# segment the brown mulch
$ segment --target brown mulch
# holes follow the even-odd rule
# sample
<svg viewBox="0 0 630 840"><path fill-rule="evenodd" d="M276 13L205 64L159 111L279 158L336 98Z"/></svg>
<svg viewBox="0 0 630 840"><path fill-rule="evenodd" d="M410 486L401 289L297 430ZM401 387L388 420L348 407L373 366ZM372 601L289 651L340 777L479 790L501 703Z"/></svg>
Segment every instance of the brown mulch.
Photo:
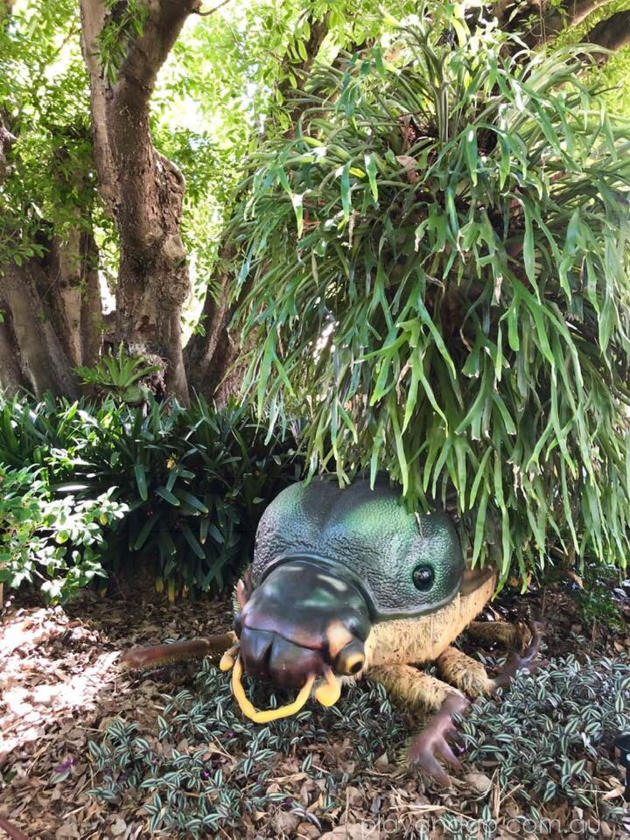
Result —
<svg viewBox="0 0 630 840"><path fill-rule="evenodd" d="M171 668L144 675L119 673L116 662L121 652L137 644L155 644L167 638L191 638L225 630L231 623L229 599L172 604L144 601L136 595L123 600L103 599L89 593L70 606L42 608L23 596L13 598L4 612L0 629L0 816L8 819L31 840L137 840L150 837L141 807L132 812L119 811L86 794L95 784L87 743L96 740L118 714L138 723L140 730L152 731L164 702L163 697L191 684L195 666ZM474 772L454 781L455 790L429 795L423 781L410 775L393 757L385 755L370 773L362 772L360 781L345 788L345 806L335 815L339 824L323 834L313 824L301 823L292 813L275 813L275 836L368 840L395 835L387 830L388 815L395 815L398 836L407 819L410 829L419 816L436 810L459 813L458 798L486 796L492 808L507 807L492 779ZM571 633L582 633L587 637L591 656L630 654L630 636L581 626L574 604L560 586L543 595L534 591L518 599L507 593L489 608L495 617L518 618L546 613L549 655L562 655L571 650ZM288 757L282 769L286 778L293 778L298 792L304 776ZM340 760L351 761L352 744L337 744ZM630 620L630 599L623 609Z"/></svg>
<svg viewBox="0 0 630 840"><path fill-rule="evenodd" d="M85 793L94 784L86 743L98 737L114 716L125 715L151 727L162 704L160 695L190 681L190 669L181 668L145 675L119 673L115 664L121 652L137 644L154 644L169 638L188 638L222 630L230 623L230 607L226 601L188 603L140 603L135 597L123 603L86 597L66 608L22 607L18 598L5 612L0 633L0 771L3 783L0 798L0 814L8 817L33 840L71 840L75 838L142 837L140 832L129 834L118 818L103 813L103 807ZM66 777L55 784L55 776Z"/></svg>

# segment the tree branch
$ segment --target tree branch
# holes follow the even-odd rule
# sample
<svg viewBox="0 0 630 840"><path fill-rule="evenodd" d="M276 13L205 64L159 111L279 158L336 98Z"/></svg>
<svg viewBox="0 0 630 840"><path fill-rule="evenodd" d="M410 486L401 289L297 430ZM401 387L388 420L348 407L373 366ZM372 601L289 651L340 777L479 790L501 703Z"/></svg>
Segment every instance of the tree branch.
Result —
<svg viewBox="0 0 630 840"><path fill-rule="evenodd" d="M614 14L610 17L600 22L588 32L584 39L585 42L595 44L611 51L616 51L626 46L630 45L630 10L624 10ZM609 56L603 53L599 59L601 63L605 62Z"/></svg>
<svg viewBox="0 0 630 840"><path fill-rule="evenodd" d="M98 40L104 26L105 8L102 0L81 0L80 6L81 18L81 46L89 77L91 94L90 100L94 158L99 180L99 191L111 215L115 215L118 194L118 190L111 146L107 128L108 90L102 79L102 70L99 58Z"/></svg>
<svg viewBox="0 0 630 840"><path fill-rule="evenodd" d="M230 0L223 0L219 4L212 8L206 11L194 10L194 13L198 15L203 17L212 15L220 9L232 1Z"/></svg>
<svg viewBox="0 0 630 840"><path fill-rule="evenodd" d="M567 0L559 5L552 5L546 0L533 0L522 5L511 1L500 0L495 5L495 15L504 30L518 33L530 47L542 44L557 36L565 28L578 25L593 11L609 3L611 0Z"/></svg>
<svg viewBox="0 0 630 840"><path fill-rule="evenodd" d="M130 41L127 54L120 68L117 87L123 88L115 93L124 101L124 84L127 83L134 92L130 101L130 105L147 106L153 91L157 75L179 35L185 21L190 14L199 10L200 0L159 0L159 2L148 4L149 12L144 22L141 36Z"/></svg>

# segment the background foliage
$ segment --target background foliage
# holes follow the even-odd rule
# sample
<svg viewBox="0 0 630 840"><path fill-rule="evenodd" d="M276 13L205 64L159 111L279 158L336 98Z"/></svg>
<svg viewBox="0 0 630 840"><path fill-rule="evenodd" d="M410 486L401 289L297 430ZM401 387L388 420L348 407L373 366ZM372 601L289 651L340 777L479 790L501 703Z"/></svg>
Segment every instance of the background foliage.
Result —
<svg viewBox="0 0 630 840"><path fill-rule="evenodd" d="M235 188L247 156L263 134L282 134L287 128L286 95L301 83L292 67L299 65L310 34L308 19L329 15L328 57L333 56L336 48L390 37L396 21L417 13L417 5L407 0L394 0L384 3L349 0L317 0L313 3L285 2L280 7L270 0L252 0L237 4L228 4L215 15L190 17L160 76L152 103L152 128L158 149L180 167L188 183L183 225L195 268L197 299L210 279L216 255L217 234L232 208ZM75 224L77 207L83 210L96 199L91 189L61 191L49 174L61 154L66 174L85 173L89 184L95 184L91 155L88 88L79 42L79 5L71 0L18 0L12 11L12 26L0 29L0 104L11 117L16 140L11 178L0 183L0 200L22 232L30 219L32 233L42 218ZM596 75L611 92L610 101L618 111L627 112L629 52L623 49ZM115 233L98 205L92 209L98 223L102 268L114 283L117 248ZM8 230L0 241L0 257L16 252L22 241ZM599 15L596 10L588 23L567 33L565 40L578 39ZM197 325L198 306L191 302L189 329ZM288 49L288 62L281 60Z"/></svg>
<svg viewBox="0 0 630 840"><path fill-rule="evenodd" d="M89 118L87 82L79 45L79 5L69 0L60 2L20 3L14 11L10 27L0 26L0 110L11 117L11 128L15 138L11 154L11 164L0 181L0 264L10 258L19 265L33 255L43 255L42 224L53 218L60 236L90 213L95 200L95 182L92 161L91 127Z"/></svg>
<svg viewBox="0 0 630 840"><path fill-rule="evenodd" d="M303 97L304 109L294 139L271 140L252 156L247 198L239 206L232 233L242 252L241 281L248 290L239 323L252 349L247 383L261 410L303 417L311 470L331 467L345 483L360 469L385 469L401 483L408 502L426 507L445 500L453 488L474 562L496 558L505 581L513 561L523 582L534 568L542 569L555 549L570 560L596 556L625 568L630 487L627 423L629 350L628 205L630 174L630 126L624 118L613 119L581 79L572 52L531 53L492 24L471 29L455 9L433 10L402 31L386 53L377 46L313 75Z"/></svg>
<svg viewBox="0 0 630 840"><path fill-rule="evenodd" d="M139 561L154 573L159 592L165 588L170 598L181 592L217 591L230 581L250 557L256 524L266 504L288 483L300 477L300 462L295 460L291 434L267 433L259 428L248 409L231 404L216 412L200 399L189 409L150 402L146 410L109 400L98 406L86 402L58 403L51 399L34 404L16 399L0 406L0 460L4 494L0 507L0 530L4 544L0 560L0 576L13 587L37 575L48 598L68 597L97 574L138 570ZM35 464L30 471L24 464Z"/></svg>
<svg viewBox="0 0 630 840"><path fill-rule="evenodd" d="M127 513L127 505L112 499L112 489L94 498L80 501L71 493L55 499L44 477L45 470L27 468L8 470L0 466L0 486L2 490L0 501L0 582L16 588L25 582L37 585L46 599L54 601L72 596L95 579L104 575L102 556L106 548L104 529L113 527Z"/></svg>
<svg viewBox="0 0 630 840"><path fill-rule="evenodd" d="M627 125L621 117L608 118L590 87L602 89L610 110L627 110L627 49L586 76L570 52L544 47L529 56L515 39L479 22L480 9L456 5L314 0L308 3L247 0L207 16L191 15L157 80L151 104L151 131L157 149L177 165L187 181L182 229L195 287L185 307L185 333L203 333L207 322L199 313L205 291L221 302L219 241L226 221L235 210L232 241L241 250L227 272L235 294L250 292L234 330L243 329L255 354L248 382L274 424L282 411L300 420L312 469L335 468L343 481L359 469L387 467L411 504L432 505L455 489L469 550L476 559L494 559L507 577L512 559L523 582L553 556L625 563L629 482L626 451L627 355ZM118 235L97 194L92 152L88 85L80 47L80 16L75 2L18 0L0 28L0 115L15 136L0 182L0 265L45 255L51 232L62 239L77 226L96 233L100 278L112 291L117 276ZM177 525L175 544L201 564L188 583L203 585L212 563L190 512L183 528ZM142 3L131 3L106 28L100 50L114 61L127 33L142 25ZM174 505L151 491L123 520L137 529L125 542L132 547L156 511L172 517ZM328 24L318 68L304 62L315 23ZM166 549L149 528L146 547L171 572ZM200 499L210 491L210 480L197 492L182 473L174 486ZM578 40L598 17L597 12L563 39ZM156 490L170 482L151 462ZM91 474L81 479L100 493L107 488Z"/></svg>

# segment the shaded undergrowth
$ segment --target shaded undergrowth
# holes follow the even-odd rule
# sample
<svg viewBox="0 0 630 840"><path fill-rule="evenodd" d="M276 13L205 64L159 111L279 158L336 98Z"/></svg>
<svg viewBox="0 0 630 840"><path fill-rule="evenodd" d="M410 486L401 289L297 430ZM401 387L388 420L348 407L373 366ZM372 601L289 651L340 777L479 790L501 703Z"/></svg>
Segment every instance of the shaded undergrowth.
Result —
<svg viewBox="0 0 630 840"><path fill-rule="evenodd" d="M255 823L260 836L275 836L278 812L286 812L322 831L335 822L348 785L354 785L379 757L401 749L408 734L403 717L391 706L383 687L368 681L347 688L337 707L304 709L297 716L259 727L243 720L231 695L228 677L205 662L197 677L195 692L185 690L166 699L154 733L141 733L133 721L113 720L100 743L90 742L98 786L91 793L118 806L126 796L134 796L149 815L149 828L153 836L203 837L216 831L245 833L244 826ZM521 675L500 703L485 699L475 704L461 726L469 763L488 772L497 772L502 796L513 789L521 820L542 824L551 807L566 801L621 826L626 810L603 799L617 770L611 746L617 732L628 725L630 702L630 665L626 659L579 662L570 657L552 661L534 675ZM491 819L489 804L479 803L470 816L443 811L435 819L446 836L459 836L470 825L484 823L484 836L494 837L501 820ZM250 685L250 697L262 707L271 703L261 687ZM295 781L310 783L310 803L297 793ZM284 700L272 695L271 705ZM293 770L286 775L287 761Z"/></svg>

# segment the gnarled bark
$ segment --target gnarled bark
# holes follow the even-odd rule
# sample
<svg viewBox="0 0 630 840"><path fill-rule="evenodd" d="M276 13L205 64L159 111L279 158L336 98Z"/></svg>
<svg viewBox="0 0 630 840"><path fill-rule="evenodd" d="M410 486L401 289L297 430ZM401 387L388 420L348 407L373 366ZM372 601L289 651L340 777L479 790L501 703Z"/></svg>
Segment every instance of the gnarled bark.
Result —
<svg viewBox="0 0 630 840"><path fill-rule="evenodd" d="M83 51L90 78L94 146L101 193L116 221L120 238L120 266L116 293L117 333L132 353L157 355L165 361L168 391L184 402L188 402L188 384L184 366L181 336L181 310L191 287L185 250L179 230L185 184L177 167L154 148L149 126L150 102L157 75L188 15L199 9L198 0L153 0L147 3L142 33L126 33L125 54L114 82L105 78L99 54L99 37L108 22L108 13L103 0L81 0Z"/></svg>
<svg viewBox="0 0 630 840"><path fill-rule="evenodd" d="M52 281L35 259L21 266L11 264L4 266L0 275L0 297L4 300L11 319L12 332L8 335L14 344L14 366L18 365L33 391L39 396L48 391L58 395L78 396L78 385L69 360L38 290Z"/></svg>

